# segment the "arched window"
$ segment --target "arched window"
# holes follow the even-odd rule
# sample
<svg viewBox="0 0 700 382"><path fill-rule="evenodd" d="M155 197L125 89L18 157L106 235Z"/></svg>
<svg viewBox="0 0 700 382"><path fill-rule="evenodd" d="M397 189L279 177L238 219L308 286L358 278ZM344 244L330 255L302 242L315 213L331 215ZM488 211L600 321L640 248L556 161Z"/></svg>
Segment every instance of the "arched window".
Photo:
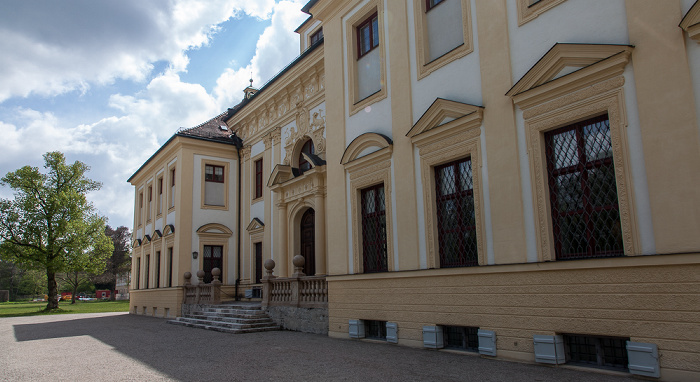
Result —
<svg viewBox="0 0 700 382"><path fill-rule="evenodd" d="M306 160L303 154L311 155L314 154L314 148L313 141L309 138L304 144L299 154L299 169L302 173L308 170L312 167L310 163Z"/></svg>

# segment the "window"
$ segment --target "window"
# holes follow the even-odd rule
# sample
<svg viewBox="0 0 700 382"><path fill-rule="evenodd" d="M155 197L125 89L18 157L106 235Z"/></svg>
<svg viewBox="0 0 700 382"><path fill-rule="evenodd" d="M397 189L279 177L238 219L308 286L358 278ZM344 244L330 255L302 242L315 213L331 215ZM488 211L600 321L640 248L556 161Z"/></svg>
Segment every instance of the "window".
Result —
<svg viewBox="0 0 700 382"><path fill-rule="evenodd" d="M440 267L457 267L478 265L477 240L471 158L465 158L435 168L436 202Z"/></svg>
<svg viewBox="0 0 700 382"><path fill-rule="evenodd" d="M607 114L545 133L546 157L555 253L557 260L617 256L623 255L622 234L609 122Z"/></svg>
<svg viewBox="0 0 700 382"><path fill-rule="evenodd" d="M136 275L135 280L136 282L135 289L139 289L140 287L141 267L140 257L137 257L136 260Z"/></svg>
<svg viewBox="0 0 700 382"><path fill-rule="evenodd" d="M364 320L365 328L366 329L365 336L366 338L375 339L386 340L387 336L386 329L386 322L384 321L368 320Z"/></svg>
<svg viewBox="0 0 700 382"><path fill-rule="evenodd" d="M153 188L154 187L150 186L148 188L148 202L147 209L148 207L147 214L147 221L150 221L152 217L152 208L153 192Z"/></svg>
<svg viewBox="0 0 700 382"><path fill-rule="evenodd" d="M321 28L310 36L310 45L314 45L315 44L322 39L323 39L323 29Z"/></svg>
<svg viewBox="0 0 700 382"><path fill-rule="evenodd" d="M160 251L156 251L155 264L155 288L160 288L160 271L161 257L161 253Z"/></svg>
<svg viewBox="0 0 700 382"><path fill-rule="evenodd" d="M150 263L150 255L146 255L145 262L145 268L144 283L145 289L149 289Z"/></svg>
<svg viewBox="0 0 700 382"><path fill-rule="evenodd" d="M175 205L175 182L176 176L175 178L176 173L175 169L171 169L170 174L170 199L170 208L174 207Z"/></svg>
<svg viewBox="0 0 700 382"><path fill-rule="evenodd" d="M172 287L173 283L172 279L173 275L173 248L169 246L168 250L167 267L167 287Z"/></svg>
<svg viewBox="0 0 700 382"><path fill-rule="evenodd" d="M518 20L518 25L521 26L530 21L552 8L562 3L567 0L517 0Z"/></svg>
<svg viewBox="0 0 700 382"><path fill-rule="evenodd" d="M385 207L385 197L383 183L375 186L361 190L362 222L362 234L363 268L365 273L380 272L388 272L387 258L386 222Z"/></svg>
<svg viewBox="0 0 700 382"><path fill-rule="evenodd" d="M163 179L161 176L159 179L158 177L157 188L158 195L157 204L157 213L158 215L162 214L163 200Z"/></svg>
<svg viewBox="0 0 700 382"><path fill-rule="evenodd" d="M141 192L139 193L138 202L138 225L140 226L142 225L143 215L143 211L144 197L143 192Z"/></svg>
<svg viewBox="0 0 700 382"><path fill-rule="evenodd" d="M223 246L204 245L203 264L203 269L205 273L204 279L204 283L211 283L213 279L211 271L215 268L219 268L222 272L223 276Z"/></svg>
<svg viewBox="0 0 700 382"><path fill-rule="evenodd" d="M302 173L312 168L311 164L306 160L303 154L312 155L314 154L314 146L313 141L309 139L303 145L298 158L299 164L299 169Z"/></svg>
<svg viewBox="0 0 700 382"><path fill-rule="evenodd" d="M262 250L262 242L254 243L255 247L255 284L261 283L263 273Z"/></svg>
<svg viewBox="0 0 700 382"><path fill-rule="evenodd" d="M206 165L205 168L205 181L223 183L224 181L224 166Z"/></svg>
<svg viewBox="0 0 700 382"><path fill-rule="evenodd" d="M216 164L210 163L203 163L204 181L202 184L202 191L204 198L203 197L201 208L225 209L227 204L228 196L227 190L228 188L225 175L227 167L224 161Z"/></svg>
<svg viewBox="0 0 700 382"><path fill-rule="evenodd" d="M479 328L475 327L447 326L443 326L443 341L445 348L457 349L478 352L479 348L479 343L478 332Z"/></svg>
<svg viewBox="0 0 700 382"><path fill-rule="evenodd" d="M379 45L378 20L378 14L375 13L368 18L357 27L358 55L358 59L366 54Z"/></svg>
<svg viewBox="0 0 700 382"><path fill-rule="evenodd" d="M425 0L426 2L426 10L428 11L439 4L444 2L446 0Z"/></svg>
<svg viewBox="0 0 700 382"><path fill-rule="evenodd" d="M255 161L255 199L263 197L263 159L259 159Z"/></svg>
<svg viewBox="0 0 700 382"><path fill-rule="evenodd" d="M465 56L473 51L470 0L413 0L416 45L417 73L418 81L442 67Z"/></svg>
<svg viewBox="0 0 700 382"><path fill-rule="evenodd" d="M578 335L564 335L564 341L565 345L567 362L569 363L580 364L604 368L622 369L626 371L628 367L628 358L626 346L626 342L630 340L629 338L606 337L601 337Z"/></svg>

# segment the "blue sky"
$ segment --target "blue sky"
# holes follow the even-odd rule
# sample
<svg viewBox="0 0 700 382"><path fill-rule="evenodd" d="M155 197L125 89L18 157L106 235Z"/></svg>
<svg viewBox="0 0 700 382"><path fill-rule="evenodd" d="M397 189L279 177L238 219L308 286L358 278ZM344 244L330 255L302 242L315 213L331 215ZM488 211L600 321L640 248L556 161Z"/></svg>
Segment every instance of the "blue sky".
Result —
<svg viewBox="0 0 700 382"><path fill-rule="evenodd" d="M85 0L46 0L24 1L0 1L0 101L0 177L25 165L41 167L43 153L56 150L64 152L70 162L81 160L92 167L88 176L103 183L102 189L88 196L101 214L108 217L110 226L133 225L133 189L125 180L180 127L190 127L206 121L241 100L251 74L257 87L263 84L299 54L299 37L293 31L308 17L299 10L307 0L122 0L118 2ZM0 198L12 198L11 190L0 187Z"/></svg>

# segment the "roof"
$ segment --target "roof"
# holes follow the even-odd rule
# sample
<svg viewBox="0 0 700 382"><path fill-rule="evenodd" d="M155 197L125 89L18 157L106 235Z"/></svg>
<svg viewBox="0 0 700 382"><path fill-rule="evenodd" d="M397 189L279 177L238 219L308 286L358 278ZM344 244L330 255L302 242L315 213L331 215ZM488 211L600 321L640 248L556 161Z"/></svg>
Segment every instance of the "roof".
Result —
<svg viewBox="0 0 700 382"><path fill-rule="evenodd" d="M302 12L309 14L311 14L310 11L310 9L319 1L317 0L311 0L303 7L302 8Z"/></svg>
<svg viewBox="0 0 700 382"><path fill-rule="evenodd" d="M171 137L145 162L127 180L128 183L177 137L189 138L209 141L218 143L234 145L234 141L232 137L232 133L227 127L224 131L221 126L226 127L225 119L232 113L238 110L243 103L240 103L233 108L230 108L213 118L199 125L189 128L181 128Z"/></svg>

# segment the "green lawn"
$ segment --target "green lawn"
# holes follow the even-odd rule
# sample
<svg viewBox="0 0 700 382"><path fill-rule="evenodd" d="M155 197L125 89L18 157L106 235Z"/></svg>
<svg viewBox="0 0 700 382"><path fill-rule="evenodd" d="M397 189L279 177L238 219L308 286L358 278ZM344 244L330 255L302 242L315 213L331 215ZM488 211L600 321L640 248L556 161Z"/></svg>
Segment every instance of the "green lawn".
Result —
<svg viewBox="0 0 700 382"><path fill-rule="evenodd" d="M32 316L36 315L86 313L117 312L129 312L129 300L123 300L121 301L76 301L76 304L71 305L70 301L64 302L59 302L59 310L48 313L42 311L47 306L47 302L8 302L0 303L0 317Z"/></svg>

